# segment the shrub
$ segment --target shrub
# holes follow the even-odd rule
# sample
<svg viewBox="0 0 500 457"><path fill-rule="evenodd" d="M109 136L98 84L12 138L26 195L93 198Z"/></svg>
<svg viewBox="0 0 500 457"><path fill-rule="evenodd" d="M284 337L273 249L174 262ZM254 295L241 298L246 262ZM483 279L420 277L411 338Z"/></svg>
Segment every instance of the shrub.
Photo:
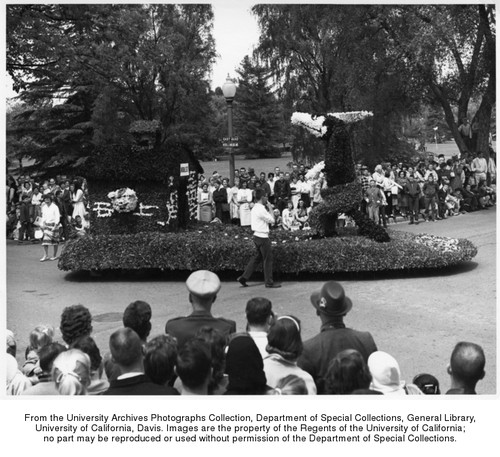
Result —
<svg viewBox="0 0 500 457"><path fill-rule="evenodd" d="M207 269L215 272L230 271L242 271L255 250L251 230L219 224L197 226L185 232L165 233L155 232L126 235L104 235L83 237L68 243L59 260L59 269L69 271L143 270L148 269L173 271ZM323 273L407 270L445 267L470 260L478 253L476 247L467 239L455 239L425 235L414 235L402 232L392 232L392 239L387 243L379 243L364 237L354 235L352 229L342 230L341 236L329 238L320 238L312 231L287 232L279 230L270 233L275 258L280 260L273 265L276 272L297 274L302 273Z"/></svg>

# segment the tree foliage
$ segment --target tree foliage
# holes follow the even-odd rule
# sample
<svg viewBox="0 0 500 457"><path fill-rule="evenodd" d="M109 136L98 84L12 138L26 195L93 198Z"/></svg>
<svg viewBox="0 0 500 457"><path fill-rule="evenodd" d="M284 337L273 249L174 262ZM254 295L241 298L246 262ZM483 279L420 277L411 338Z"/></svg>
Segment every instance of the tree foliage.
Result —
<svg viewBox="0 0 500 457"><path fill-rule="evenodd" d="M374 7L373 20L377 22L387 36L390 49L407 67L413 76L409 81L416 89L420 88L424 97L440 106L445 119L462 154L469 152L457 129L461 120L468 117L478 121L479 125L478 149L487 151L491 115L496 96L495 75L496 60L495 25L495 5L412 5L410 6L382 6ZM475 113L468 112L473 99L481 99L479 107Z"/></svg>
<svg viewBox="0 0 500 457"><path fill-rule="evenodd" d="M395 154L404 147L404 120L419 113L424 105L438 106L460 150L466 153L466 147L458 132L459 119L467 116L471 100L481 99L480 107L474 115L480 125L479 142L483 151L489 130L489 121L495 97L495 5L276 5L264 4L253 7L252 11L257 16L261 30L258 52L272 71L286 110L320 114L334 111L371 110L374 114L370 138L362 144L355 145L355 157L365 156L374 160Z"/></svg>
<svg viewBox="0 0 500 457"><path fill-rule="evenodd" d="M275 146L281 137L281 108L268 83L268 70L257 61L253 60L248 56L244 57L238 70L239 78L238 88L235 99L237 104L236 117L236 129L238 133L239 148L247 157L256 158L274 157L279 156L279 149Z"/></svg>
<svg viewBox="0 0 500 457"><path fill-rule="evenodd" d="M262 32L258 52L267 63L272 71L276 82L280 86L285 108L290 115L294 110L319 114L338 111L371 110L374 114L373 123L368 127L372 134L353 145L355 156L370 161L378 161L390 151L395 152L401 148L399 136L401 113L411 111L414 105L413 94L407 91L403 84L394 84L395 69L392 56L386 53L384 40L369 16L369 5L257 5L252 10L258 17ZM300 135L294 132L294 144L299 146L303 155L316 155L317 151L311 144L301 141Z"/></svg>
<svg viewBox="0 0 500 457"><path fill-rule="evenodd" d="M182 141L201 151L209 143L210 129L207 120L210 116L210 98L208 76L215 57L214 41L212 34L213 13L210 5L138 4L90 4L86 5L55 4L51 5L7 5L7 69L22 100L31 103L69 98L76 93L85 93L91 100L91 109L86 120L92 125L92 144L101 145L126 141L128 125L136 119L159 120L162 126L163 141Z"/></svg>

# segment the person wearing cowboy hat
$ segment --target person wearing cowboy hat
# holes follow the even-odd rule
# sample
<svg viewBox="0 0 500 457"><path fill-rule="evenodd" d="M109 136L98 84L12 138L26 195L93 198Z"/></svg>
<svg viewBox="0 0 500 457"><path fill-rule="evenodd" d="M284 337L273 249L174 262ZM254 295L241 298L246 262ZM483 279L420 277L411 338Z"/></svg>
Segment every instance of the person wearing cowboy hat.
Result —
<svg viewBox="0 0 500 457"><path fill-rule="evenodd" d="M220 331L226 336L236 332L236 324L233 320L229 320L221 317L216 318L211 313L212 306L216 299L221 286L220 280L215 273L205 270L199 270L192 273L188 278L186 282L186 286L189 292L189 300L192 306L193 311L188 317L178 317L167 321L164 331L177 339L179 350L187 340L194 337L199 329L204 326L208 326Z"/></svg>
<svg viewBox="0 0 500 457"><path fill-rule="evenodd" d="M360 352L366 362L370 354L378 350L372 335L368 332L357 331L346 327L343 321L344 317L352 308L352 300L346 296L343 288L337 281L327 281L322 288L311 295L311 301L321 321L320 333L305 342L303 351L298 360L298 366L310 374L318 387L318 393L322 393L323 389L324 379L331 361L337 354L346 349L354 349Z"/></svg>

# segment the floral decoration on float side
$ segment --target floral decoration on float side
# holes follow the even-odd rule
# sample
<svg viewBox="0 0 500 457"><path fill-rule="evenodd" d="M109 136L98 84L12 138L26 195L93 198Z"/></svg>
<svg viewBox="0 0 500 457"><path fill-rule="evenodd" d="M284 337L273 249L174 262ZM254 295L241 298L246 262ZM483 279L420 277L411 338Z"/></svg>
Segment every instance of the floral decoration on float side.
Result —
<svg viewBox="0 0 500 457"><path fill-rule="evenodd" d="M129 188L121 188L107 194L108 197L111 201L112 206L114 210L118 213L128 213L133 212L136 208L138 203L138 199L135 191Z"/></svg>
<svg viewBox="0 0 500 457"><path fill-rule="evenodd" d="M317 163L307 172L305 176L306 180L313 180L313 181L318 179L323 176L322 175L323 170L325 167L325 163L326 162L322 161L318 163Z"/></svg>

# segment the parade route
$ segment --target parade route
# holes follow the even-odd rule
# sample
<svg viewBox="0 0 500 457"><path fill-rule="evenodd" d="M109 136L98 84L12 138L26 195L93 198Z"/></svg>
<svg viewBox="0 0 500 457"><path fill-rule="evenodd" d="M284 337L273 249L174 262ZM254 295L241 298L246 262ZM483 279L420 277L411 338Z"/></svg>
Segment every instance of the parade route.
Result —
<svg viewBox="0 0 500 457"><path fill-rule="evenodd" d="M453 347L459 341L470 341L482 345L486 355L486 377L478 383L477 390L479 394L496 394L496 207L488 210L458 216L447 220L410 226L405 222L389 225L390 230L400 230L469 239L478 247L478 254L471 262L440 272L424 272L412 275L386 274L359 277L335 275L334 279L339 280L354 303L352 310L345 319L346 326L371 332L379 348L393 355L400 364L403 379L410 381L416 373L427 372L434 374L441 382L441 391L445 392L450 386L446 368ZM191 310L183 277L150 279L92 278L60 271L55 261L39 263L42 252L40 245L20 245L10 239L7 243L7 327L15 333L18 343L18 361L22 364L29 333L36 325L43 323L58 326L61 312L65 306L80 303L88 307L94 318L93 335L102 352L107 351L109 334L121 326L121 315L126 306L134 300L144 300L151 304L153 315L151 336L163 333L166 321L173 317L189 314ZM221 290L213 308L213 314L236 320L238 332L245 329L245 304L250 297L265 296L271 300L276 314L293 314L302 321L303 339L310 338L319 331L320 323L309 300L310 294L321 287L326 278L319 280L284 278L282 289L266 289L261 281L252 287L241 288L235 277L224 277ZM56 328L56 339L60 339L60 333Z"/></svg>

